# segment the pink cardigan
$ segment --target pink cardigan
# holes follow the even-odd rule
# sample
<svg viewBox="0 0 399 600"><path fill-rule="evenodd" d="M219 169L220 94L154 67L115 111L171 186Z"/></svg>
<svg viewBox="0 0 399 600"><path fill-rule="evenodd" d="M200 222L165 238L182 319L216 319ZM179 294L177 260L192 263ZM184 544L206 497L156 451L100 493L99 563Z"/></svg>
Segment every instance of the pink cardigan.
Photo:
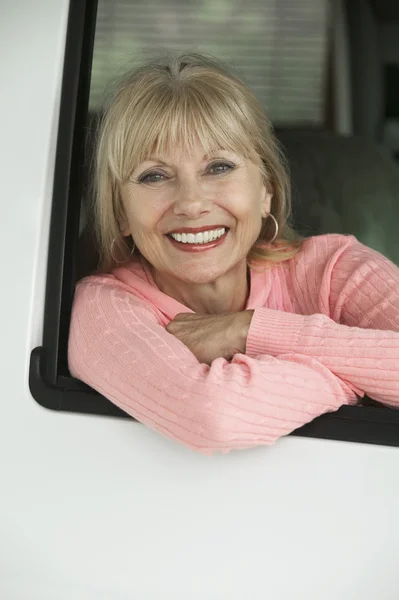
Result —
<svg viewBox="0 0 399 600"><path fill-rule="evenodd" d="M330 234L308 238L297 256L261 272L251 270L251 286L246 309L254 309L245 354L236 354L231 361L217 357L210 366L200 363L186 346L164 329L178 312L192 312L188 308L160 291L146 268L138 260L109 274L88 277L78 283L73 307L69 343L69 366L72 376L82 380L142 423L205 454L271 443L322 414L356 402L365 393L389 406L399 407L399 268L379 253L363 245L352 236Z"/></svg>

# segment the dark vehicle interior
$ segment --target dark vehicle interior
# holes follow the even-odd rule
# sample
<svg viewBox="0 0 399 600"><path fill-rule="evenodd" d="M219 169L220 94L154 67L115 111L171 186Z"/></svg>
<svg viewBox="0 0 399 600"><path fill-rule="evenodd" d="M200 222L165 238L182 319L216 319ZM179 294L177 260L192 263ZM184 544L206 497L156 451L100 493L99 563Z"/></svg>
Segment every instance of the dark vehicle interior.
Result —
<svg viewBox="0 0 399 600"><path fill-rule="evenodd" d="M351 0L344 2L276 2L273 29L261 50L272 52L272 67L265 60L255 71L250 62L262 39L249 41L243 33L238 49L233 53L233 63L249 82L252 76L267 111L270 104L271 119L291 167L293 203L293 223L297 230L306 235L335 232L352 234L399 264L399 242L396 238L396 223L399 216L399 170L396 162L399 158L399 4L393 1ZM124 59L125 68L134 62L146 39L156 39L155 54L165 47L179 50L166 26L162 35L158 35L158 25L143 14L126 42L126 25L121 22L122 17L129 22L129 5L132 12L135 2L99 1L89 121L86 130L87 141L85 161L87 176L92 159L97 109L100 104L102 89L114 74L111 60L100 58L119 51L122 58L113 60L117 71ZM225 32L217 27L218 21L209 14L202 24L195 19L199 4L188 6L187 13L181 16L182 2L161 3L165 14L174 24L180 39L191 49L184 31L195 32L199 42L204 37L202 46L223 56L232 51ZM95 262L95 252L92 246L91 218L82 211L80 249L78 255L78 278L90 272ZM225 14L233 26L239 27L248 9L261 18L264 11L264 26L267 30L267 1L261 5L257 2L227 2ZM295 50L306 63L299 66L299 81L291 79L295 64L293 56ZM263 69L270 72L271 85L258 82ZM310 23L304 20L317 3L318 8ZM141 27L145 27L144 39L132 40ZM215 25L214 31L206 34L203 27L210 22ZM336 50L337 45L347 48L346 57ZM348 88L346 102L340 99L345 95L339 88ZM290 31L295 33L295 43L289 40ZM309 42L309 27L313 36ZM305 102L310 111L303 110ZM298 97L305 91L305 98Z"/></svg>

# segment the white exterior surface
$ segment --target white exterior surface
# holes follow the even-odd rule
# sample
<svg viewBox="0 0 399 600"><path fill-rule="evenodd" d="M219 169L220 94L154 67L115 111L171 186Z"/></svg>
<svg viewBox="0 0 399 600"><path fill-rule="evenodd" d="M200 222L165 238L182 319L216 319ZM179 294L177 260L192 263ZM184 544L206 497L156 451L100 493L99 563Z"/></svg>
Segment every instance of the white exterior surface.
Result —
<svg viewBox="0 0 399 600"><path fill-rule="evenodd" d="M166 600L290 600L397 600L399 596L399 449L288 437L270 448L261 448L212 457L200 456L166 440L137 423L115 419L57 413L42 408L31 397L28 386L29 351L41 343L47 245L63 57L68 7L68 0L0 1L0 133L0 187L1 335L0 354L1 408L0 431L0 599L5 600Z"/></svg>

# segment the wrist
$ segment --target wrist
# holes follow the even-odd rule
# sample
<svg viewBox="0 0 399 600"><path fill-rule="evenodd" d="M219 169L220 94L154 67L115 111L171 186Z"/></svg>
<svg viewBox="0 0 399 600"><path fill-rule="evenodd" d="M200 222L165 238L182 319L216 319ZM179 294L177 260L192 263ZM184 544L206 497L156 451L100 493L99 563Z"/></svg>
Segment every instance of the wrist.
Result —
<svg viewBox="0 0 399 600"><path fill-rule="evenodd" d="M235 333L236 347L236 351L244 355L246 351L246 346L247 338L251 322L255 310L245 310L239 312L235 314L236 319L234 329Z"/></svg>

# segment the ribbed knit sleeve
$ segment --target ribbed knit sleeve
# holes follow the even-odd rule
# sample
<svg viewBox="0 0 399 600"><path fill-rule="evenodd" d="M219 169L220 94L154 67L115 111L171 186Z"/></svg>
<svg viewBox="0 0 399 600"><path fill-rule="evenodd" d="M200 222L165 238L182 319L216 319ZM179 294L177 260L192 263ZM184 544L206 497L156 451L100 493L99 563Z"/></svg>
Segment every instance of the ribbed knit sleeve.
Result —
<svg viewBox="0 0 399 600"><path fill-rule="evenodd" d="M379 253L363 245L351 236L347 239L345 251L339 252L336 260L326 260L336 240L333 236L310 240L303 258L308 266L306 278L294 279L302 291L297 290L304 302L304 310L309 309L319 297L319 306L325 306L332 318L323 314L301 315L263 308L255 309L247 339L246 354L253 357L266 353L277 357L288 352L301 354L314 358L347 383L360 395L367 393L371 398L399 408L399 268ZM314 273L320 265L324 265L323 275Z"/></svg>
<svg viewBox="0 0 399 600"><path fill-rule="evenodd" d="M85 382L138 420L169 437L206 454L271 443L320 415L357 401L355 393L316 358L288 350L275 357L264 355L253 358L239 353L229 362L222 358L215 359L210 366L200 363L188 348L158 323L156 314L127 290L126 286L115 280L98 277L85 279L77 287L72 314L68 355L71 374Z"/></svg>

